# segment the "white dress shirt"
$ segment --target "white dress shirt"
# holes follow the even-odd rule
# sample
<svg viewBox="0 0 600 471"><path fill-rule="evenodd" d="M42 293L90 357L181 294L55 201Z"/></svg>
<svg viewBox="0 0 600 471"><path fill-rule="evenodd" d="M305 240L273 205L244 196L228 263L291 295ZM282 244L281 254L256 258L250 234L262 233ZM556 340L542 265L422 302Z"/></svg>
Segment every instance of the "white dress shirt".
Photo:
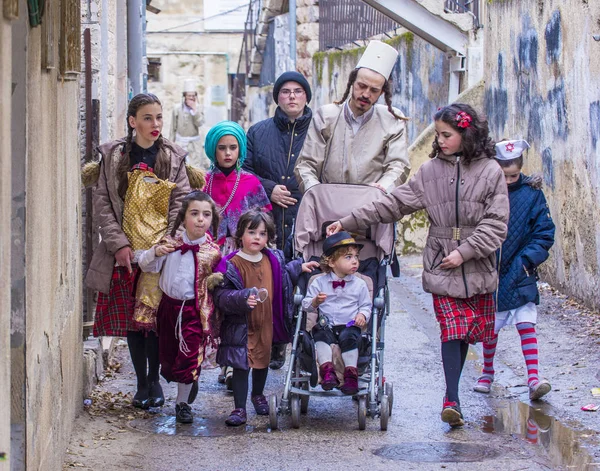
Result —
<svg viewBox="0 0 600 471"><path fill-rule="evenodd" d="M346 101L344 106L347 108L347 111L350 118L350 125L352 129L354 136L363 124L367 117L370 117L374 111L374 107L371 107L371 109L359 116L355 116L350 107L348 101Z"/></svg>
<svg viewBox="0 0 600 471"><path fill-rule="evenodd" d="M180 250L173 252L161 257L156 257L154 247L141 253L138 263L142 271L156 273L161 272L159 283L161 290L169 297L180 300L187 300L195 298L196 294L196 290L194 285L196 269L194 259L196 255L193 251L189 251L182 255ZM206 235L191 242L185 230L182 235L184 243L192 245L199 245L204 243L207 239Z"/></svg>
<svg viewBox="0 0 600 471"><path fill-rule="evenodd" d="M314 312L319 311L320 315L326 316L333 325L345 325L356 317L360 312L364 315L367 321L370 319L372 306L372 302L366 282L360 278L353 275L348 275L342 279L346 282L344 287L337 287L334 291L333 286L333 281L342 281L335 273L331 272L328 274L315 278L308 288L307 294L302 303L303 309L308 312ZM327 295L326 299L318 308L314 308L312 304L313 299L321 292Z"/></svg>

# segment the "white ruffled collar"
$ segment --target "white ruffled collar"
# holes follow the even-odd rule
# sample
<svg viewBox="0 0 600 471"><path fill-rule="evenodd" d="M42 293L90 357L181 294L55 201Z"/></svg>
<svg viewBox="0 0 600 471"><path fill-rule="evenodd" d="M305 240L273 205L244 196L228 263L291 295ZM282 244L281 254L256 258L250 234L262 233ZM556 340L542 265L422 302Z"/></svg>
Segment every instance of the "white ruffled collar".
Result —
<svg viewBox="0 0 600 471"><path fill-rule="evenodd" d="M255 263L260 262L264 256L262 252L260 252L254 255L247 254L241 250L239 250L236 255L241 257L242 259Z"/></svg>

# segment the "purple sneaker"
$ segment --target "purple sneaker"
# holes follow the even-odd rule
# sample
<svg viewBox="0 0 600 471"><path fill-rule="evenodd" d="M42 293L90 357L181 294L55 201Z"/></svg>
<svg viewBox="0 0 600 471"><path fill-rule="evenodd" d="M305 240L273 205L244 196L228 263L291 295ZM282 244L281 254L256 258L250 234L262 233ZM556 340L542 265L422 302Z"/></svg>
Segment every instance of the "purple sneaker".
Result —
<svg viewBox="0 0 600 471"><path fill-rule="evenodd" d="M268 402L265 396L261 394L262 395L252 396L251 401L254 406L257 415L269 415L269 407Z"/></svg>
<svg viewBox="0 0 600 471"><path fill-rule="evenodd" d="M239 426L245 424L247 420L246 410L241 408L233 410L228 417L225 422L227 425L234 426Z"/></svg>

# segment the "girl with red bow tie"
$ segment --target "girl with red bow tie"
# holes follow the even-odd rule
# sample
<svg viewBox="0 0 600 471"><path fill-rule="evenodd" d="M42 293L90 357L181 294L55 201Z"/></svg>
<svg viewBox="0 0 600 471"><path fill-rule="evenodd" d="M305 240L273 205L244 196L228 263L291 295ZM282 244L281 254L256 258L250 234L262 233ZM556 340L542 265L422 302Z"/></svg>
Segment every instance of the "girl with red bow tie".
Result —
<svg viewBox="0 0 600 471"><path fill-rule="evenodd" d="M222 258L218 248L207 231L217 232L219 218L214 201L205 192L195 191L185 197L170 237L164 239L161 243L142 253L139 260L140 269L145 272L161 273L159 285L163 293L157 316L157 326L159 337L159 356L162 376L169 382L173 381L179 383L176 404L176 420L180 423L192 423L193 416L190 404L194 402L198 392L198 380L206 346L215 342L218 335L215 331L213 318L214 308L212 297L209 292L221 279L220 275L213 274L213 269ZM177 237L177 230L182 223L185 230Z"/></svg>

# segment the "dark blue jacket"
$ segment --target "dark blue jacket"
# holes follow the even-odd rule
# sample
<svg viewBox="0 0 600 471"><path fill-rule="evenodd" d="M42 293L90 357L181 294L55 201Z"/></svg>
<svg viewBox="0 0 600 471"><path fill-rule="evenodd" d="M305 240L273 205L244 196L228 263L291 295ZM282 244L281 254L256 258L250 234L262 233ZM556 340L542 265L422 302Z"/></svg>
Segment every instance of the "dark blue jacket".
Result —
<svg viewBox="0 0 600 471"><path fill-rule="evenodd" d="M539 186L539 181L521 174L518 181L508 186L510 203L510 217L508 225L508 234L499 254L500 264L499 276L498 303L497 310L501 312L520 307L530 302L539 304L539 293L537 289L537 267L549 257L549 249L553 246L555 229L545 197Z"/></svg>
<svg viewBox="0 0 600 471"><path fill-rule="evenodd" d="M274 117L258 122L249 129L247 135L247 155L243 168L255 174L261 182L269 198L275 185L285 185L293 198L297 199L299 203L286 209L273 202L273 214L277 230L276 245L280 250L284 250L284 246L291 232L296 215L298 206L302 196L293 171L304 142L312 116L312 111L307 105L303 115L292 123L281 109L277 107Z"/></svg>
<svg viewBox="0 0 600 471"><path fill-rule="evenodd" d="M220 343L217 354L217 363L222 366L244 369L249 369L247 348L248 334L248 316L252 312L246 303L250 293L250 287L245 286L239 271L231 261L237 251L222 259L216 270L224 274L224 279L221 285L214 290L213 295L215 306L220 312L223 318L220 330ZM270 259L273 277L273 289L274 293L270 293L271 297L273 318L273 343L287 343L293 338L293 316L294 312L293 297L293 287L297 282L302 270L302 259L297 259L285 264L282 251L276 250L264 249L262 253Z"/></svg>

